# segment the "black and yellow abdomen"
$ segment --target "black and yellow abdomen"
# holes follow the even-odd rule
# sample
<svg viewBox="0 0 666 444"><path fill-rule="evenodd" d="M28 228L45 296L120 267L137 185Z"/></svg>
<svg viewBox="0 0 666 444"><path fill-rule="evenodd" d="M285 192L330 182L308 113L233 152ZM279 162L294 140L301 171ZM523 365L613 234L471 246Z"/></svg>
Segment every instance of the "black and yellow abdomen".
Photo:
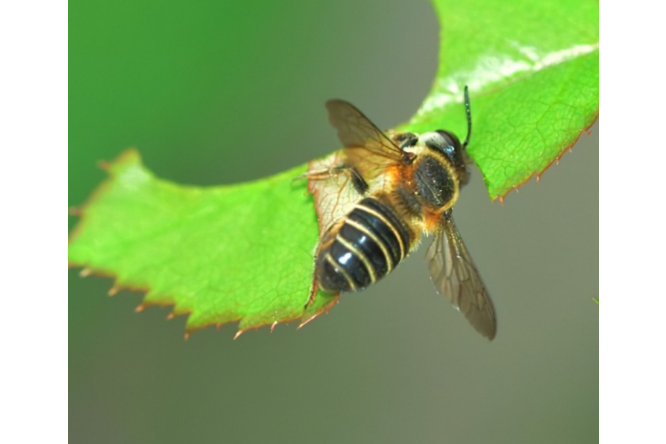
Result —
<svg viewBox="0 0 666 444"><path fill-rule="evenodd" d="M315 275L321 290L333 292L351 292L363 289L389 273L409 252L413 235L391 208L373 197L366 197L357 203L344 220L336 233L332 233L318 253L316 260Z"/></svg>

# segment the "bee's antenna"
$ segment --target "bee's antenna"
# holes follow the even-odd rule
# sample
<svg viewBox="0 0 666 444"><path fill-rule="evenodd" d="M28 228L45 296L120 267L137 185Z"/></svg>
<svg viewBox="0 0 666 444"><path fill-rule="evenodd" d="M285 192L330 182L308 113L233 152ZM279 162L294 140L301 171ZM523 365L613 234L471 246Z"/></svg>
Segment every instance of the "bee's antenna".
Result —
<svg viewBox="0 0 666 444"><path fill-rule="evenodd" d="M467 136L463 144L463 150L465 150L469 142L472 130L472 125L471 112L469 96L468 91L468 86L466 85L464 89L464 96L465 108L468 126Z"/></svg>

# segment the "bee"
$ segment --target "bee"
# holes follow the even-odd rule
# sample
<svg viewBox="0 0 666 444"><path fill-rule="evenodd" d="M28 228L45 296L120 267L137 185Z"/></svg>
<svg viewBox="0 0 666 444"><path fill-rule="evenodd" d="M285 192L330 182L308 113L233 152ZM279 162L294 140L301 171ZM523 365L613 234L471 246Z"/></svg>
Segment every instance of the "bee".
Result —
<svg viewBox="0 0 666 444"><path fill-rule="evenodd" d="M417 247L422 236L433 235L434 239L426 254L430 276L437 291L447 297L480 334L492 340L496 333L496 320L493 306L480 275L454 223L452 209L459 197L460 188L470 180L466 164L470 162L466 149L470 140L472 125L469 95L465 86L464 97L468 128L465 141L461 143L457 136L449 131L441 130L419 134L407 132L398 133L381 131L358 109L346 101L332 99L326 103L330 122L337 130L343 149L326 158L311 162L307 175L319 217L320 237L315 256L315 265L311 303L318 288L331 293L348 293L362 290L388 274L412 251Z"/></svg>

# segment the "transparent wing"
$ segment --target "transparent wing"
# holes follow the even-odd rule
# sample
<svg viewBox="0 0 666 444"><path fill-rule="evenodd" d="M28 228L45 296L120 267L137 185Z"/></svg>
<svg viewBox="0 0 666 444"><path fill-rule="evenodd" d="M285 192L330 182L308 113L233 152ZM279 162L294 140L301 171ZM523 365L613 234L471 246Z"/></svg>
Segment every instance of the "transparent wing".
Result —
<svg viewBox="0 0 666 444"><path fill-rule="evenodd" d="M319 219L320 237L335 223L351 211L355 203L362 197L351 183L351 178L349 174L323 174L321 178L317 178L317 172L324 172L334 170L336 166L342 164L345 156L339 151L321 159L315 159L309 163L309 180L308 188L314 199L314 205Z"/></svg>
<svg viewBox="0 0 666 444"><path fill-rule="evenodd" d="M442 216L441 226L427 252L426 258L428 262L429 272L437 291L449 298L452 304L460 310L475 329L484 336L491 340L495 337L497 327L494 308L481 277L468 252L449 212Z"/></svg>
<svg viewBox="0 0 666 444"><path fill-rule="evenodd" d="M364 178L370 179L382 173L386 167L401 162L403 155L402 150L367 118L364 114L351 104L342 100L330 100L326 104L329 114L329 121L337 130L339 138L345 148L348 163L356 167Z"/></svg>

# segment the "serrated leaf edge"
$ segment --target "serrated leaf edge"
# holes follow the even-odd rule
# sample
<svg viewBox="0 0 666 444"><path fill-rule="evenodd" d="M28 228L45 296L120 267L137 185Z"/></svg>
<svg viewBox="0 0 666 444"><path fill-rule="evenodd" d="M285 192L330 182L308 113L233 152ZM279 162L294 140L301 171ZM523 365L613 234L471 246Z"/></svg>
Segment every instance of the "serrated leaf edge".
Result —
<svg viewBox="0 0 666 444"><path fill-rule="evenodd" d="M154 306L165 307L174 306L165 319L170 320L177 316L190 315L193 311L189 309L179 309L177 301L170 295L166 301L160 302L146 301L145 296L152 288L126 284L122 284L118 282L119 277L116 273L101 269L88 263L68 260L68 268L82 268L79 277L95 276L113 279L113 283L107 293L110 296L114 296L121 290L125 290L144 293L142 302L135 308L135 312L141 312L146 308ZM135 161L143 165L141 156L137 148L127 148L112 162L103 161L98 162L98 166L109 174L107 178L93 191L84 204L70 208L69 215L80 219L69 234L68 239L68 246L85 227L86 215L89 206L93 203L106 191L115 175L114 168L126 162ZM245 328L239 328L234 336L235 340L247 331L257 329L271 324L271 333L277 324L286 324L301 319L297 329L301 328L328 311L339 302L340 295L335 295L330 302L314 313L309 313L306 306L301 315L277 321L256 324ZM184 337L187 341L192 333L214 325L219 329L223 325L242 322L244 317L240 316L221 323L212 322L194 326L186 326Z"/></svg>

